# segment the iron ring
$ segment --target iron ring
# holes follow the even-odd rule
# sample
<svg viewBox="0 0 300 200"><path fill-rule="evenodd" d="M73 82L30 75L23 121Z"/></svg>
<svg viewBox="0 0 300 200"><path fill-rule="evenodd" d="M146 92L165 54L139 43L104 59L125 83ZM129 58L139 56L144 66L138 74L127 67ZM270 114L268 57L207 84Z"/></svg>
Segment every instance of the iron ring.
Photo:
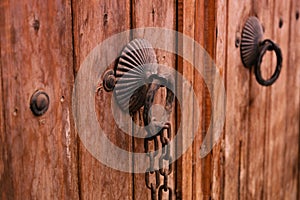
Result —
<svg viewBox="0 0 300 200"><path fill-rule="evenodd" d="M273 84L278 78L281 70L282 64L282 54L280 48L272 41L268 39L265 39L261 44L261 49L259 53L259 56L256 63L255 69L255 73L256 79L258 82L260 84L264 86L269 86ZM261 74L261 67L262 59L267 50L270 51L274 50L276 54L277 60L276 68L274 73L273 74L270 79L267 80L263 79L262 75Z"/></svg>

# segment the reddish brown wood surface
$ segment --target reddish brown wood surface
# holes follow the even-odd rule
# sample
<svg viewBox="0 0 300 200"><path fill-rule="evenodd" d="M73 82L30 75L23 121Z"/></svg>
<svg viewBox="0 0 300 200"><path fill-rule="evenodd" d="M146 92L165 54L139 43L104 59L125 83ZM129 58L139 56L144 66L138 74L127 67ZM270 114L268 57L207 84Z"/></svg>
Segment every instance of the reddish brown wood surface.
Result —
<svg viewBox="0 0 300 200"><path fill-rule="evenodd" d="M268 127L270 115L269 99L270 88L259 85L256 80L254 75L252 73L250 77L249 108L248 119L249 119L247 139L243 141L247 149L244 153L246 160L246 165L244 165L246 169L245 185L241 194L245 198L254 199L261 198L261 196L264 192L265 180L265 175L267 171L265 167L268 163L266 161L266 146L268 131ZM271 38L273 34L272 23L267 23L272 21L273 9L273 4L266 1L258 1L253 4L253 9L251 12L259 18L264 27L264 37ZM264 58L264 62L262 65L262 72L265 78L270 76L273 71L271 59L271 54L266 54Z"/></svg>
<svg viewBox="0 0 300 200"><path fill-rule="evenodd" d="M223 79L225 87L226 66L227 58L225 53L227 49L227 43L228 45L227 37L228 33L227 32L228 23L227 12L227 2L223 1L215 1L216 22L216 26L215 57L216 66L219 70L220 76ZM225 153L225 148L224 141L225 136L224 132L221 136L220 140L216 147L214 148L213 152L212 167L213 165L212 172L212 193L211 195L213 199L224 199L224 167L225 161L224 157ZM225 126L224 128L223 130L225 130Z"/></svg>
<svg viewBox="0 0 300 200"><path fill-rule="evenodd" d="M279 199L283 198L290 199L297 199L296 182L299 182L298 175L298 168L294 167L293 172L285 173L288 167L287 166L296 166L298 162L299 150L299 117L297 123L290 123L295 117L299 115L299 88L287 89L291 87L291 81L295 84L294 79L288 76L290 70L297 73L297 69L293 68L290 63L294 63L288 53L292 47L289 42L293 40L296 44L295 34L295 27L290 10L294 10L293 18L298 7L291 1L286 2L274 1L256 1L238 5L236 1L229 1L227 14L228 16L228 35L226 76L227 96L227 118L225 132L225 166L224 173L225 177L224 190L225 199ZM261 22L264 28L264 38L270 38L276 42L281 48L284 58L282 71L279 78L273 86L269 87L262 87L257 83L253 73L246 74L241 63L236 61L239 56L239 49L234 48L235 39L240 36L242 27L247 17L252 15L257 16ZM270 77L274 70L276 61L275 54L267 53L264 58L262 66L263 75L265 78ZM291 140L286 138L287 135L294 139L294 145L290 146ZM279 28L279 21L283 21L283 26ZM244 82L244 84L238 84L238 82ZM286 193L287 189L291 192ZM235 79L239 81L234 83ZM288 165L286 159L290 162ZM294 108L293 112L290 107ZM285 177L289 174L289 178Z"/></svg>
<svg viewBox="0 0 300 200"><path fill-rule="evenodd" d="M192 199L193 193L193 149L191 145L184 154L178 159L177 164L177 171L179 172L177 176L177 194L179 198L184 199ZM194 132L193 125L194 121L192 113L193 113L193 108L194 100L189 93L188 87L186 84L178 83L178 91L181 95L182 104L179 111L178 107L178 116L177 123L181 123L183 133L182 136L181 141L178 145L179 147L187 145L185 138L189 138L193 137ZM193 21L195 12L195 1L191 0L192 1L178 1L177 14L177 31L178 31L190 37L194 38L194 25ZM188 81L192 86L194 82L194 77L192 65L194 63L189 63L185 60L178 56L177 61L177 69ZM178 40L178 49L183 53L185 47L186 47L182 40ZM188 47L188 53L193 54L193 47Z"/></svg>
<svg viewBox="0 0 300 200"><path fill-rule="evenodd" d="M287 21L289 17L290 2L280 3L282 2L276 1L273 6L274 12L271 19L274 25L269 28L273 31L272 36L277 43L279 43L281 48L283 57L286 58L283 62L283 68L280 75L280 79L271 87L269 91L268 104L269 117L267 117L269 121L267 129L266 153L267 153L265 158L267 162L266 169L266 175L265 179L266 185L266 195L265 195L267 199L276 199L284 197L284 193L283 184L282 180L284 176L283 171L284 173L283 163L284 165L284 152L286 128L286 98L287 98L286 93L286 84L288 65L288 49L289 27L289 23L284 23L285 26L279 27L279 23L280 19ZM272 57L271 65L275 66L276 58ZM286 10L283 13L282 10Z"/></svg>
<svg viewBox="0 0 300 200"><path fill-rule="evenodd" d="M75 60L75 67L76 71L80 70L80 65L91 51L104 40L113 35L129 29L130 27L130 19L129 15L130 7L129 1L121 1L115 0L109 1L103 0L101 1L94 1L88 2L72 1L74 25L74 38ZM132 199L132 177L130 173L122 172L113 169L103 164L92 155L80 140L78 140L78 168L80 196L81 199ZM114 120L111 109L111 103L112 93L105 92L102 86L95 94L95 106L98 118L99 124L110 141L115 145L125 150L130 151L131 147L131 138L120 130ZM109 152L100 152L109 155ZM102 82L99 79L99 84ZM110 67L112 69L113 63ZM126 42L124 41L124 47Z"/></svg>
<svg viewBox="0 0 300 200"><path fill-rule="evenodd" d="M227 8L227 48L226 55L227 59L226 66L226 93L227 97L225 131L225 152L224 181L224 199L238 199L240 195L240 186L246 185L244 179L246 175L244 171L247 164L245 153L247 149L245 145L247 140L248 132L249 92L250 72L246 70L240 61L240 55L239 48L235 47L236 38L241 32L242 27L250 12L251 8L251 1L245 1L241 2L233 1L228 1Z"/></svg>
<svg viewBox="0 0 300 200"><path fill-rule="evenodd" d="M28 1L1 1L0 5L1 33L0 39L1 47L1 80L2 84L1 101L2 105L0 143L1 148L0 165L0 199L78 199L78 189L76 139L71 112L71 95L74 78L73 70L72 39L72 26L71 5L69 1L42 1L38 2ZM29 107L29 102L32 94L39 89L43 90L50 96L50 103L48 111L41 117L34 116Z"/></svg>
<svg viewBox="0 0 300 200"><path fill-rule="evenodd" d="M220 177L220 141L217 145L215 153L209 155L200 160L200 148L203 139L206 135L211 120L211 102L210 95L208 91L208 87L212 88L209 82L204 82L203 75L213 82L211 78L212 74L210 68L214 66L208 66L204 72L208 74L201 74L193 68L195 66L180 58L178 60L178 69L192 84L197 95L196 99L189 99L189 90L187 86L183 85L181 89L184 105L189 105L199 103L200 121L198 122L193 119L193 112L195 112L191 106L183 107L180 114L183 122L182 125L184 132L183 141L195 134L195 139L192 145L182 157L178 161L178 189L182 199L208 199L212 197L217 198L220 194L219 185L221 180ZM216 29L216 9L217 3L214 1L178 1L178 31L192 38L206 50L211 59L215 59ZM205 55L195 55L193 47L187 47L179 41L178 46L182 45L184 48L189 49L189 53L193 55L195 63L206 59ZM201 124L198 130L188 129L193 126L193 122ZM213 192L211 186L213 183L217 183L214 185ZM212 159L214 157L214 163Z"/></svg>
<svg viewBox="0 0 300 200"><path fill-rule="evenodd" d="M192 38L203 46L215 62L226 87L226 121L221 139L207 157L200 159L200 147L205 136L210 122L214 117L211 113L211 98L202 76L193 69L193 64L176 55L160 50L156 50L159 63L176 68L194 87L200 108L200 127L198 131L193 130L195 99L190 98L189 87L183 84L176 87L179 96L186 106L179 108L178 104L174 108L171 119L174 137L177 128L182 127L184 133L179 148L189 141L184 140L197 134L192 146L177 160L175 170L169 180L169 184L173 189L173 199L299 199L300 193L299 153L300 149L300 38L299 19L300 5L299 0L276 1L264 0L219 0L211 1L207 0L147 1L136 0L62 1L16 1L0 0L0 7L0 152L0 199L150 199L150 191L146 188L144 174L134 174L117 171L96 160L82 142L74 125L72 106L72 93L74 82L83 61L93 48L112 35L132 28L147 27L161 27L176 30ZM241 61L239 44L243 26L249 16L257 16L263 25L264 37L272 40L281 47L283 58L282 71L276 83L268 88L257 84L253 71L244 67ZM119 129L112 116L111 107L112 94L100 89L94 93L97 119L110 141L126 151L144 152L143 139L132 138ZM39 117L34 116L29 107L30 96L38 89L46 91L50 98L49 110L43 115ZM268 52L264 57L262 65L263 78L270 77L274 70L276 61L275 54ZM173 39L178 49L185 48L193 57L196 63L202 55L195 55L194 47L188 47L180 40ZM164 104L165 93L160 91L156 98L155 103ZM124 42L123 46L133 38L141 38L145 35L128 35L128 39ZM135 122L142 124L141 112L134 116ZM213 74L209 71L203 75L213 79ZM99 86L102 80L100 76ZM124 120L120 114L120 120Z"/></svg>
<svg viewBox="0 0 300 200"><path fill-rule="evenodd" d="M290 5L289 19L285 19L285 24L289 24L289 40L287 56L287 64L288 68L287 69L286 90L287 94L286 103L287 108L285 112L286 112L286 129L285 127L286 134L284 140L285 140L284 153L285 157L283 163L283 180L284 199L299 199L300 197L299 188L300 190L299 155L299 149L300 138L299 134L300 128L299 124L300 114L299 112L300 108L300 79L299 81L300 74L300 70L299 66L300 60L300 30L295 27L299 27L300 23L299 17L300 3L299 1L293 0Z"/></svg>

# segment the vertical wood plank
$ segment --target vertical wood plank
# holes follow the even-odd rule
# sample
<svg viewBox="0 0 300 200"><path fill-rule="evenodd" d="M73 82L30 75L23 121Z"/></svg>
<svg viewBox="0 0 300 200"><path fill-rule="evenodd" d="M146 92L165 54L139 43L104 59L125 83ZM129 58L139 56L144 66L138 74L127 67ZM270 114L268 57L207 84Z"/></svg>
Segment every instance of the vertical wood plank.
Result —
<svg viewBox="0 0 300 200"><path fill-rule="evenodd" d="M158 0L146 1L132 0L132 28L151 27L158 27L162 28L175 29L175 7L176 9L175 1L168 0L163 2ZM145 174L134 174L134 199L151 199L151 194L150 190L146 187L145 180ZM157 56L157 59L159 64L175 68L175 56L165 51L156 49L155 51ZM135 138L134 141L134 152L144 152L144 144L143 139ZM155 97L155 103L159 104L164 105L165 101L165 93L161 89ZM175 171L173 167L173 173L169 176L169 180L168 184L173 190L173 199L175 199L175 181L174 183ZM172 135L174 138L175 132L175 109L173 109L171 115L171 119ZM134 118L135 122L141 125L143 124L141 116L142 116L142 112L135 114ZM133 38L144 38L143 34L139 35L133 35ZM157 42L163 43L164 39L162 35L161 40ZM161 183L163 183L163 180L161 176Z"/></svg>
<svg viewBox="0 0 300 200"><path fill-rule="evenodd" d="M150 199L150 192L145 185L144 174L129 174L113 170L101 164L88 152L75 134L71 111L71 99L74 77L86 55L99 43L115 33L132 28L154 26L175 29L177 13L177 30L193 38L203 46L215 60L222 76L226 78L227 98L227 114L224 139L214 148L212 153L202 160L199 159L199 148L210 121L210 97L202 77L193 70L192 65L180 58L175 61L175 56L159 50L157 52L159 63L171 66L177 65L179 70L194 86L201 107L202 125L200 136L195 138L193 146L178 160L176 170L169 181L178 199L299 199L299 131L300 65L299 16L296 20L296 12L300 10L300 3L296 0L287 1L249 0L239 2L235 0L210 1L206 0L170 1L119 1L115 0L87 2L76 1L39 3L26 0L22 2L8 1L1 1L0 6L0 75L1 79L0 86L0 199ZM264 37L274 40L281 47L283 55L283 67L280 77L272 87L263 87L256 82L253 72L243 67L240 58L240 49L235 47L246 19L253 15L257 16L264 26ZM95 94L96 109L99 123L103 125L109 139L122 149L132 151L132 139L118 128L109 112L112 93L101 92ZM38 89L44 89L50 96L50 107L46 114L40 117L33 116L29 108L29 100L33 92ZM192 105L180 110L183 120L184 137L189 137L194 131L184 127L192 127L193 120L190 114L193 110ZM270 76L273 72L276 61L274 55L266 53L262 68L264 77ZM195 100L188 98L184 84L179 89L185 104L193 105ZM134 151L143 152L143 140L134 139ZM164 102L165 95L162 91L159 95L157 102ZM175 127L175 115L173 110L172 127ZM134 118L141 123L139 112ZM73 9L73 34L71 6ZM179 40L178 46L186 48ZM72 44L72 33L75 39ZM280 19L283 24L279 27Z"/></svg>
<svg viewBox="0 0 300 200"><path fill-rule="evenodd" d="M112 0L108 1L104 0L99 1L72 1L74 25L74 43L76 63L75 68L76 73L80 69L80 65L86 57L95 46L114 34L130 29L130 0L122 1ZM93 157L78 139L79 151L79 167L80 195L81 199L132 199L132 177L130 173L121 172L105 166ZM120 130L115 122L112 114L110 102L113 94L100 89L95 95L95 106L99 123L106 135L113 144L126 151L131 151L131 138L125 133ZM109 67L112 68L114 64ZM128 39L129 42L129 34Z"/></svg>
<svg viewBox="0 0 300 200"><path fill-rule="evenodd" d="M0 199L78 199L77 175L75 135L71 112L71 102L72 86L74 81L72 55L72 33L71 6L70 1L46 1L40 2L25 0L27 1L0 1L0 23L1 64L2 88L1 95L2 107L5 112L1 117L1 130L0 195ZM50 103L48 111L43 115L39 117L34 116L29 107L30 96L38 89L42 89L49 95Z"/></svg>
<svg viewBox="0 0 300 200"><path fill-rule="evenodd" d="M220 1L216 1L216 51L216 57L215 59L216 65L219 70L220 76L223 78L225 86L225 80L226 60L227 60L225 52L227 51L227 28L228 24L227 19L227 1L223 0L218 0ZM221 140L219 144L214 148L213 153L212 166L213 164L212 197L214 199L220 199L224 198L224 150L224 146L225 130L222 136L221 135Z"/></svg>
<svg viewBox="0 0 300 200"><path fill-rule="evenodd" d="M205 127L205 110L209 109L209 105L205 105L205 92L207 92L207 88L205 84L204 80L202 76L203 74L200 75L197 70L193 69L193 74L189 74L190 77L193 84L194 90L196 94L197 102L194 98L194 108L196 107L196 103L198 103L199 111L200 115L199 126L198 130L192 130L195 135L196 133L193 144L192 161L192 190L193 194L192 199L204 199L204 193L203 189L205 184L202 180L203 180L205 169L203 169L203 161L200 157L200 148L203 140L203 136L207 129ZM195 42L199 43L203 48L205 44L205 22L206 18L205 7L205 1L201 0L195 0L195 13L193 17L194 19L194 38ZM197 61L196 58L202 55L194 55L194 66ZM189 27L184 26L188 31ZM190 176L187 172L186 175L188 177ZM190 191L186 190L185 192L187 193ZM194 118L194 123L197 123Z"/></svg>
<svg viewBox="0 0 300 200"><path fill-rule="evenodd" d="M202 143L202 140L207 133L207 131L211 118L211 99L208 91L208 87L213 88L213 86L206 85L202 76L206 76L208 79L213 80L213 74L210 74L209 65L206 71L207 74L200 74L188 63L180 58L178 58L178 69L193 85L197 98L197 102L193 99L187 99L188 95L184 93L189 91L183 84L182 90L184 105L189 105L194 102L199 104L201 118L200 121L200 126L198 130L189 130L187 131L185 127L191 127L193 123L199 123L194 121L193 115L190 114L194 112L192 107L181 109L181 115L183 118L183 130L185 130L184 137L194 137L188 134L196 134L193 145L178 161L178 168L180 174L177 179L178 183L178 189L182 199L209 199L213 196L218 198L219 192L218 190L220 178L219 174L220 170L219 165L220 142L215 148L215 154L210 154L200 160L200 147ZM198 1L178 1L178 30L186 35L194 38L208 53L212 59L215 59L216 51L215 47L216 41L216 9L217 3L214 1ZM189 49L191 54L193 54L195 62L204 62L205 58L201 59L201 55L194 55L193 47L186 47L179 41L178 46L182 45L185 50ZM212 184L214 184L214 193L211 188ZM215 156L215 162L213 162L213 155Z"/></svg>
<svg viewBox="0 0 300 200"><path fill-rule="evenodd" d="M288 64L289 26L290 14L290 1L284 2L279 1L275 1L274 4L273 27L272 25L273 33L273 40L280 46L282 53L283 60L282 64L282 68L280 76L276 82L271 86L270 111L269 136L267 146L268 151L268 155L267 159L268 165L267 187L267 199L281 199L286 195L283 189L285 184L283 181L284 179L284 162L285 154L284 150L286 139L286 131L287 123L286 119L287 99L287 89L286 91ZM276 63L276 57L272 55L272 61L273 71ZM282 20L283 25L284 26L280 27L280 20Z"/></svg>
<svg viewBox="0 0 300 200"><path fill-rule="evenodd" d="M190 146L184 154L178 159L177 164L178 175L177 178L177 189L179 198L184 199L192 199L195 194L193 191L193 146ZM177 121L178 124L180 119L181 124L183 132L181 140L183 144L177 144L179 147L186 146L185 142L185 138L192 138L194 133L193 126L194 121L193 116L193 106L187 106L189 105L193 105L194 101L189 94L189 90L186 85L182 84L177 86L178 93L182 94L181 98L182 104L180 107L180 116ZM195 26L194 22L195 16L195 0L183 1L179 0L177 6L177 30L187 36L194 38L194 32ZM177 61L177 69L190 83L192 86L194 83L194 71L193 66L182 58L178 56ZM177 46L178 44L178 51L185 51L188 49L187 53L193 54L194 47L187 47L183 42L179 40Z"/></svg>
<svg viewBox="0 0 300 200"><path fill-rule="evenodd" d="M177 179L178 183L178 189L180 192L182 199L210 199L214 193L214 197L218 197L219 193L218 189L220 180L219 171L220 173L219 163L220 143L215 147L214 154L210 154L200 160L200 147L202 143L202 140L207 133L207 131L211 118L211 99L208 91L208 87L213 88L213 86L206 85L202 76L206 76L208 79L213 80L213 74L210 74L209 66L206 71L207 74L200 74L192 68L192 65L178 57L178 69L193 85L198 100L188 99L185 94L188 90L183 84L182 90L184 105L189 105L193 102L199 104L201 118L200 121L200 126L198 130L188 130L187 132L185 127L191 127L194 122L191 113L193 113L193 108L186 108L180 112L183 119L183 130L185 130L184 137L193 137L188 134L196 134L193 145L178 161L178 169L180 174ZM216 9L217 3L214 1L178 1L178 30L186 35L194 38L208 53L215 60L216 46ZM182 45L185 49L189 49L191 54L194 54L193 47L186 47L179 41L178 46ZM204 62L200 55L193 55L195 62L199 61ZM214 192L211 189L212 184L214 184ZM213 155L215 159L213 162Z"/></svg>
<svg viewBox="0 0 300 200"><path fill-rule="evenodd" d="M258 199L263 197L265 192L264 187L266 184L265 179L265 175L267 172L265 167L267 164L265 159L266 157L266 146L265 144L268 133L266 132L268 131L269 107L270 87L264 87L258 84L252 69L250 77L249 108L248 118L249 120L249 129L247 141L246 173L246 185L242 186L243 192L241 198ZM273 20L273 3L268 1L253 1L253 11L252 15L257 16L264 28L264 38L272 38L273 32L272 28ZM269 77L272 69L271 54L265 54L264 61L262 64L262 73L265 78Z"/></svg>
<svg viewBox="0 0 300 200"><path fill-rule="evenodd" d="M2 73L3 69L2 62L0 62L0 79L1 77L0 86L0 98L1 96L0 105L0 134L0 181L1 185L0 186L1 198L4 199L13 194L13 186L12 179L10 179L7 172L8 170L8 164L9 162L7 156L7 150L6 139L5 132L6 134L5 125L5 106L4 101L5 99L3 95L3 87L2 82L3 84L3 78ZM1 19L4 19L3 14L5 13L0 12L0 15ZM0 27L4 27L5 26L4 21L1 22ZM0 53L0 60L3 58L2 53ZM2 52L1 49L1 39L0 42L0 52Z"/></svg>
<svg viewBox="0 0 300 200"><path fill-rule="evenodd" d="M285 89L287 93L286 100L286 126L285 133L281 133L284 135L285 139L284 156L285 154L283 165L284 172L283 183L284 199L299 199L299 158L299 154L300 114L300 70L299 66L300 64L300 28L299 30L300 22L299 16L300 6L300 2L296 0L292 0L289 15L289 21L284 23L289 23L289 40L288 53L287 70L286 87ZM297 11L298 13L298 20L297 17Z"/></svg>
<svg viewBox="0 0 300 200"><path fill-rule="evenodd" d="M227 59L226 64L226 87L227 101L226 110L227 112L225 126L225 162L224 171L225 175L224 179L224 199L239 199L241 193L240 189L240 185L244 185L246 181L245 176L246 176L245 169L247 162L246 158L248 130L248 115L249 109L248 105L249 101L249 83L250 79L249 74L250 74L249 70L245 69L241 61L240 63L240 49L235 46L237 36L241 35L241 30L250 13L252 3L250 0L242 1L229 0L227 6L227 51L226 55Z"/></svg>
<svg viewBox="0 0 300 200"><path fill-rule="evenodd" d="M215 47L216 41L216 1L204 0L204 15L205 13L204 22L204 40L203 44L204 48L207 52L211 58L214 62L216 58L216 51ZM204 100L203 105L204 107L203 112L204 122L203 122L205 133L202 133L203 138L208 134L213 135L215 133L211 133L207 132L211 122L215 121L214 116L211 109L213 104L211 96L214 92L215 88L213 84L215 83L215 77L214 70L210 69L215 66L207 62L207 64L212 66L204 67L206 68L204 76L206 76L210 82L205 84L207 88L211 88L211 91L205 90L203 94ZM212 192L211 187L213 179L213 168L219 166L213 166L213 153L214 151L217 158L220 150L216 147L212 153L208 154L205 158L202 159L202 181L203 199L211 199ZM210 129L211 132L214 130ZM212 94L209 93L212 92Z"/></svg>

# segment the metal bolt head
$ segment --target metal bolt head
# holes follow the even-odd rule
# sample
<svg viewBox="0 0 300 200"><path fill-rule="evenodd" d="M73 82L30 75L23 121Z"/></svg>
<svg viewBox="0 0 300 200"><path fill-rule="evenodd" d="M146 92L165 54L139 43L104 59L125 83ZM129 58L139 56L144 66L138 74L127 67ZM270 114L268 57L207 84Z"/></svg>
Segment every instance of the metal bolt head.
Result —
<svg viewBox="0 0 300 200"><path fill-rule="evenodd" d="M30 108L34 115L36 116L40 116L44 114L48 109L49 105L50 102L49 97L46 92L38 90L32 96L30 102Z"/></svg>
<svg viewBox="0 0 300 200"><path fill-rule="evenodd" d="M235 46L237 49L240 45L240 40L241 40L240 36L236 36L235 42Z"/></svg>
<svg viewBox="0 0 300 200"><path fill-rule="evenodd" d="M108 92L112 91L114 89L116 80L114 75L114 71L113 70L109 70L105 72L103 78L103 85L104 89Z"/></svg>

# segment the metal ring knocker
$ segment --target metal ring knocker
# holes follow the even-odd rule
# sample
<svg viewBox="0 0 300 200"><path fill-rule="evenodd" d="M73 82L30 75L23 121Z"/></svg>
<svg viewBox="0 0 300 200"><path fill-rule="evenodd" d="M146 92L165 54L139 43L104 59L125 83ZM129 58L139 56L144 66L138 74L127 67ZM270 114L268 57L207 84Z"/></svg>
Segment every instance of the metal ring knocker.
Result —
<svg viewBox="0 0 300 200"><path fill-rule="evenodd" d="M149 136L154 136L159 133L162 129L166 122L166 121L161 122L157 121L152 121L151 116L150 114L149 116L149 111L153 103L155 95L159 88L163 86L167 86L167 84L170 88L166 87L167 91L165 107L166 114L165 118L168 119L172 110L172 105L174 98L174 94L172 90L174 86L174 80L172 75L166 77L159 74L151 77L152 80L149 82L151 82L149 88L147 92L144 106L144 110L143 114L144 124Z"/></svg>
<svg viewBox="0 0 300 200"><path fill-rule="evenodd" d="M258 58L257 61L255 69L256 80L262 85L267 86L271 85L276 81L279 76L281 70L282 62L282 54L280 48L272 41L268 39L267 39L263 41L261 45L262 47ZM266 80L263 79L261 73L261 65L262 59L264 55L267 50L270 51L274 50L276 54L277 60L276 68L274 73L273 74L270 79Z"/></svg>
<svg viewBox="0 0 300 200"><path fill-rule="evenodd" d="M282 54L279 46L269 39L262 40L263 34L263 30L261 25L259 21L256 17L250 17L247 21L242 31L242 35L240 51L242 61L245 67L250 68L254 65L255 69L254 70L257 82L264 86L269 86L273 84L279 77L282 65ZM272 76L267 80L264 79L261 74L261 65L264 54L268 51L274 51L275 51L277 59L276 68Z"/></svg>
<svg viewBox="0 0 300 200"><path fill-rule="evenodd" d="M144 121L146 127L152 121L146 116L153 102L154 95L160 86L167 86L167 95L165 108L168 115L171 111L172 104L174 97L172 90L174 89L174 78L166 67L159 66L157 63L155 51L147 40L143 39L135 39L126 45L121 54L115 69L106 71L103 76L103 87L107 92L113 91L116 100L120 108L131 115L138 111L144 105Z"/></svg>

